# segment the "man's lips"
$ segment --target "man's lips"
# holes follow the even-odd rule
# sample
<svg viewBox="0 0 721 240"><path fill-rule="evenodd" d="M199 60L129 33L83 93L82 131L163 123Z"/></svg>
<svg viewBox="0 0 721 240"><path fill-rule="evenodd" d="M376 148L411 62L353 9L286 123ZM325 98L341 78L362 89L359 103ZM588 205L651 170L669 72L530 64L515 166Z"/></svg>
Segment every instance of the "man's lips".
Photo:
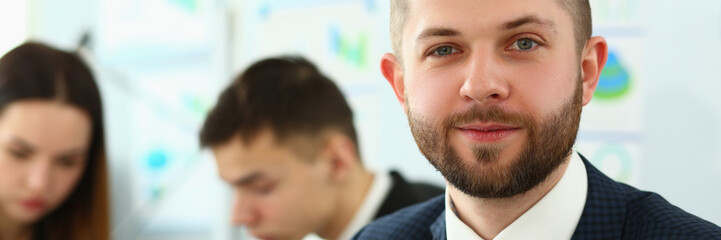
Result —
<svg viewBox="0 0 721 240"><path fill-rule="evenodd" d="M492 123L477 123L475 124L468 124L456 127L462 133L469 138L474 141L481 142L492 142L499 141L511 135L516 132L522 129L519 127L509 125Z"/></svg>

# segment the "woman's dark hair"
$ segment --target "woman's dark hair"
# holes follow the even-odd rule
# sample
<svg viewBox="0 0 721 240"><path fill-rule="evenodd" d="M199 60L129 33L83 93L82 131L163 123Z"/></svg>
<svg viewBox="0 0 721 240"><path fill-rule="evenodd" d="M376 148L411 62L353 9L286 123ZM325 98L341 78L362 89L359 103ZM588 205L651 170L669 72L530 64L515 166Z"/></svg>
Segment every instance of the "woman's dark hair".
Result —
<svg viewBox="0 0 721 240"><path fill-rule="evenodd" d="M79 181L66 200L57 208L38 221L35 226L36 239L81 239L104 240L109 239L109 224L107 178L102 107L99 91L90 70L77 54L61 51L40 43L29 42L16 47L0 59L0 117L8 105L18 101L31 100L45 100L62 102L81 109L90 116L92 124L92 135L86 167Z"/></svg>

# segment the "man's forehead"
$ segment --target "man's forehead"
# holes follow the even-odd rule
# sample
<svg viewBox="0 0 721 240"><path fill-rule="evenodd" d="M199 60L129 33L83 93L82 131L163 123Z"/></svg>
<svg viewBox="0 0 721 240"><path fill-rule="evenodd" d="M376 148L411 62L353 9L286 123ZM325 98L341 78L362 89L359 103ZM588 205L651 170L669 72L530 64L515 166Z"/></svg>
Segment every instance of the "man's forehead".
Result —
<svg viewBox="0 0 721 240"><path fill-rule="evenodd" d="M257 144L251 144L247 145L238 139L234 139L229 142L212 148L217 164L218 171L224 179L236 178L239 175L243 175L250 171L254 171L263 167L263 165L271 164L272 159L277 159L274 155L272 148L262 149L262 146Z"/></svg>
<svg viewBox="0 0 721 240"><path fill-rule="evenodd" d="M265 131L261 131L250 139L243 138L240 134L236 134L224 143L212 147L213 153L218 161L221 163L230 163L245 162L247 161L252 162L258 158L266 158L279 152L279 150L283 148L277 143L273 134Z"/></svg>
<svg viewBox="0 0 721 240"><path fill-rule="evenodd" d="M299 166L304 164L303 158L299 155L291 143L280 144L273 139L260 135L248 144L244 144L243 140L239 137L232 140L227 143L214 147L213 152L217 162L218 171L222 178L229 182L236 182L242 179L253 177L252 179L262 179L284 174L283 171L292 170L300 170Z"/></svg>
<svg viewBox="0 0 721 240"><path fill-rule="evenodd" d="M254 182L255 181L271 178L275 176L282 175L281 172L284 171L291 162L283 159L270 156L266 157L259 156L257 157L243 157L242 155L235 158L217 157L217 166L219 175L224 181L237 186Z"/></svg>
<svg viewBox="0 0 721 240"><path fill-rule="evenodd" d="M556 28L570 20L570 16L564 13L563 8L554 0L446 0L442 1L424 0L411 1L408 17L408 23L415 23L411 33L417 35L426 28L457 27L460 32L464 27L486 31L501 29L518 21L532 19L543 26Z"/></svg>

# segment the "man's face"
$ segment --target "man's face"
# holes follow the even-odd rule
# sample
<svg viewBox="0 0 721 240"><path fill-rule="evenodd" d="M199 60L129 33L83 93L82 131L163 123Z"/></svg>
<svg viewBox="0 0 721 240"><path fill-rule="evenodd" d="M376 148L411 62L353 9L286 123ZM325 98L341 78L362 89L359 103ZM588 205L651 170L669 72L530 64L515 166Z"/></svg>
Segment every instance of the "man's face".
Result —
<svg viewBox="0 0 721 240"><path fill-rule="evenodd" d="M261 131L247 146L238 135L226 143L212 148L217 161L218 171L222 179L232 185L235 191L232 219L234 224L247 226L253 235L262 239L300 239L311 232L315 232L325 224L333 206L331 182L329 175L330 168L322 161L316 161L312 162L299 156L292 148L286 145L279 145L271 131Z"/></svg>
<svg viewBox="0 0 721 240"><path fill-rule="evenodd" d="M411 1L408 21L402 32L402 70L393 85L407 112L412 131L421 151L452 185L469 195L490 198L509 197L527 191L542 181L566 159L574 142L580 119L581 106L587 102L586 91L582 88L579 56L576 52L571 17L553 0L524 1L520 0L453 0L443 1L419 0Z"/></svg>

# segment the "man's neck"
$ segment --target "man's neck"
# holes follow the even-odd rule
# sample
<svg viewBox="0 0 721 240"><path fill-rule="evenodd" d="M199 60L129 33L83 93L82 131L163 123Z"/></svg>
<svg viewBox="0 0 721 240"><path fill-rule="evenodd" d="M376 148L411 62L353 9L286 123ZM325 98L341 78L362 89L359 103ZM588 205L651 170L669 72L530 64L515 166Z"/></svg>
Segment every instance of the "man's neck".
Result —
<svg viewBox="0 0 721 240"><path fill-rule="evenodd" d="M358 210L361 206L373 182L374 178L373 174L362 168L356 173L356 175L351 182L350 180L346 187L342 187L340 193L336 198L338 201L333 215L329 220L326 226L322 230L317 232L318 236L330 240L334 240L339 238L343 231L351 221Z"/></svg>
<svg viewBox="0 0 721 240"><path fill-rule="evenodd" d="M493 239L502 231L532 207L550 191L559 181L566 171L571 155L542 182L532 189L524 193L509 198L495 199L478 198L470 196L462 192L448 183L448 190L459 218L479 235L484 239Z"/></svg>
<svg viewBox="0 0 721 240"><path fill-rule="evenodd" d="M8 216L1 212L0 213L0 239L4 240L5 239L9 239L28 240L32 238L32 226L27 225L18 223L14 221L10 220Z"/></svg>

